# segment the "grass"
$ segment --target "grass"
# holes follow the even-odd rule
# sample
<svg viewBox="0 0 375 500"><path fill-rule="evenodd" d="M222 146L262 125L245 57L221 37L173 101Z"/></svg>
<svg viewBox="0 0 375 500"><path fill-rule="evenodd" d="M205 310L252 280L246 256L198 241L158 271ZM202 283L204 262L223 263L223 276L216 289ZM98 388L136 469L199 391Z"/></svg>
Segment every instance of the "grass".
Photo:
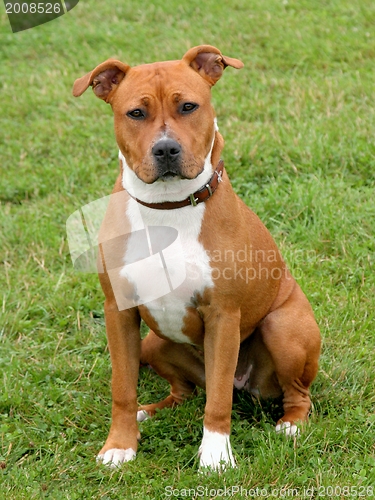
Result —
<svg viewBox="0 0 375 500"><path fill-rule="evenodd" d="M374 118L375 114L375 4L371 1L256 0L168 2L82 2L67 15L31 30L12 35L5 14L1 10L1 171L0 186L1 254L0 399L0 499L26 499L220 498L220 489L236 498L255 496L308 498L360 496L367 499L375 495L374 335L375 293L375 210L374 206L375 170ZM295 442L274 434L274 422L280 414L280 402L259 404L244 394L236 394L233 412L232 443L239 467L222 475L198 476L197 452L201 438L205 393L178 408L161 412L155 419L141 424L142 438L137 460L113 471L96 464L94 459L108 432L110 412L110 366L104 328L102 296L96 275L78 274L72 268L65 232L66 218L80 206L110 193L117 173L117 156L110 109L89 94L74 100L70 94L73 81L108 57L117 57L132 64L181 57L190 46L208 42L246 64L241 73L229 68L212 92L220 129L227 141L223 156L236 191L267 225L312 304L323 335L323 349L319 374L312 388L314 408L309 425ZM169 387L152 372L142 369L139 384L139 401L146 404L164 396ZM316 488L313 497L306 488Z"/></svg>

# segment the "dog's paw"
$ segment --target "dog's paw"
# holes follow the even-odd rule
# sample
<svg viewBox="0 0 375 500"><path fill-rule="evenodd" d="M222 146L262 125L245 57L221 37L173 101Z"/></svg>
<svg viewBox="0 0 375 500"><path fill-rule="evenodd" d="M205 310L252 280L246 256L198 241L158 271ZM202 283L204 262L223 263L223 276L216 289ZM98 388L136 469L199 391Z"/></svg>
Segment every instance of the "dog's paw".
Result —
<svg viewBox="0 0 375 500"><path fill-rule="evenodd" d="M295 424L291 424L290 422L282 422L276 425L276 432L284 434L285 436L292 437L298 436L300 434L300 430L299 429Z"/></svg>
<svg viewBox="0 0 375 500"><path fill-rule="evenodd" d="M120 466L125 462L132 460L136 457L136 452L132 448L126 449L120 449L115 448L107 450L104 454L99 454L97 457L97 462L100 462L110 467L116 467Z"/></svg>
<svg viewBox="0 0 375 500"><path fill-rule="evenodd" d="M206 470L221 471L229 467L236 467L235 461L232 452L229 437L229 435L210 431L204 428L202 443L201 444L198 455L200 458L200 471Z"/></svg>
<svg viewBox="0 0 375 500"><path fill-rule="evenodd" d="M138 410L137 413L137 422L142 422L152 417L144 410Z"/></svg>

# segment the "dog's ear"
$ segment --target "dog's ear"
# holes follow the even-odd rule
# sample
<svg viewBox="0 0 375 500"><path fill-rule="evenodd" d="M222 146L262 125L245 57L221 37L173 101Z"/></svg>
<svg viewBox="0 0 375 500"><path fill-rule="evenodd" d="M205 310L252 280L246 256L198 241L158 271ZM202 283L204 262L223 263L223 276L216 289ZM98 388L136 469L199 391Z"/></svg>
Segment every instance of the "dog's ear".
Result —
<svg viewBox="0 0 375 500"><path fill-rule="evenodd" d="M222 54L218 48L208 45L202 45L190 49L183 57L182 59L197 72L212 86L219 80L223 73L224 69L229 66L240 69L245 65L240 60L222 55Z"/></svg>
<svg viewBox="0 0 375 500"><path fill-rule="evenodd" d="M91 85L96 96L107 102L109 102L112 93L123 79L130 67L126 64L114 59L109 59L100 64L90 72L75 81L73 87L73 96L78 97L84 93L87 88Z"/></svg>

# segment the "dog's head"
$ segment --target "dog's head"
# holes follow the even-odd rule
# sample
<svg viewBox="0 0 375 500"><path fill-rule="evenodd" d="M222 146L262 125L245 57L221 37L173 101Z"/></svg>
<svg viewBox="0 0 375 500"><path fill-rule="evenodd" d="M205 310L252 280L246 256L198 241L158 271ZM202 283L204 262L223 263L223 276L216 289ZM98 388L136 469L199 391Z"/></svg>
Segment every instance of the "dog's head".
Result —
<svg viewBox="0 0 375 500"><path fill-rule="evenodd" d="M215 156L219 156L222 145L215 123L215 115L210 100L210 89L221 77L225 68L229 66L239 69L243 67L243 63L236 59L224 56L217 48L207 45L202 45L189 50L181 60L152 63L133 67L114 59L110 59L102 63L90 72L75 81L73 88L73 95L78 97L91 85L96 96L111 104L114 114L115 131L117 142L127 164L140 180L148 184L158 181L167 181L174 178L187 179L195 179L202 171L207 157L212 151L216 134L218 146Z"/></svg>

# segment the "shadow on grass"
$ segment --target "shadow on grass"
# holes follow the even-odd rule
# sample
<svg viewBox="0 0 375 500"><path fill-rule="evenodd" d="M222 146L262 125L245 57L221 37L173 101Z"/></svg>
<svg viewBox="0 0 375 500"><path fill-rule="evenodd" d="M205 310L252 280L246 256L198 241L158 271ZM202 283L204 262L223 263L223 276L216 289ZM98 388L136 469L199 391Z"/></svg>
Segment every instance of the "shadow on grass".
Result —
<svg viewBox="0 0 375 500"><path fill-rule="evenodd" d="M282 397L275 399L262 400L257 398L246 391L239 391L235 390L233 397L233 412L235 412L241 420L245 420L252 424L264 421L270 424L275 424L278 419L283 415Z"/></svg>

